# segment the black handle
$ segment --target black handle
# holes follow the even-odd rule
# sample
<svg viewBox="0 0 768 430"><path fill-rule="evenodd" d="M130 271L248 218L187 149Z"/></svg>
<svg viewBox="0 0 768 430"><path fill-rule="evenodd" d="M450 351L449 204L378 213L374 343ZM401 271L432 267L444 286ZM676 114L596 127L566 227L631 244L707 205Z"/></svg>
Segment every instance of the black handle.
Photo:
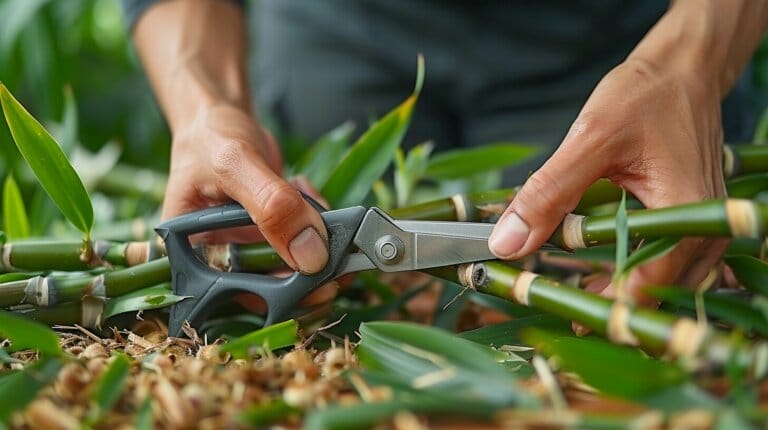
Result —
<svg viewBox="0 0 768 430"><path fill-rule="evenodd" d="M252 225L252 220L244 208L238 202L205 209L177 217L162 223L155 230L165 242L172 273L173 294L191 297L172 305L169 322L169 335L180 337L182 325L186 319L193 327L199 327L216 307L239 293L253 293L263 298L267 306L267 315L265 325L270 325L285 319L290 311L310 291L332 279L349 251L354 236L366 210L361 206L320 213L329 235L329 262L321 272L313 275L305 275L297 272L286 278L244 273L221 272L210 267L197 257L188 239L189 235L201 232L225 228ZM315 206L316 202L304 196Z"/></svg>

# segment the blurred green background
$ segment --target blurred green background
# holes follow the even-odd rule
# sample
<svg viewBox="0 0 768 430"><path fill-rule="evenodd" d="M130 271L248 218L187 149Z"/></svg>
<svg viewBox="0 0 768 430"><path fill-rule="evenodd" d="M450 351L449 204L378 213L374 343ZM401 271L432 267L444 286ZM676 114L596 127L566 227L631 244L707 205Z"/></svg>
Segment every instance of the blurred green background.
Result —
<svg viewBox="0 0 768 430"><path fill-rule="evenodd" d="M62 133L72 135L67 145L79 144L91 151L97 151L108 142L115 142L120 151L121 163L147 167L162 172L168 167L169 135L129 39L118 0L0 0L0 79L10 90L64 145ZM755 55L755 61L747 72L755 87L754 112L761 112L768 99L768 43L764 42ZM10 169L18 164L19 158L4 121L0 121L0 178L5 177ZM74 130L62 130L66 109L68 90L74 97L78 125ZM20 170L13 169L17 177ZM256 9L251 7L252 16Z"/></svg>

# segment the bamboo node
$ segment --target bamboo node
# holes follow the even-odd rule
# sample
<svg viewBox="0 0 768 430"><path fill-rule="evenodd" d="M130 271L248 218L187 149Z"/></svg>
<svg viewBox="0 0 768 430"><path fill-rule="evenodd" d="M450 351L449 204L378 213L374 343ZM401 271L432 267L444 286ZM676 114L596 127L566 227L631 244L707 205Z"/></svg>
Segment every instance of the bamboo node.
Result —
<svg viewBox="0 0 768 430"><path fill-rule="evenodd" d="M606 333L609 340L615 343L633 346L639 345L639 341L632 331L630 325L630 320L632 308L626 301L617 300L612 304L607 324L607 328Z"/></svg>
<svg viewBox="0 0 768 430"><path fill-rule="evenodd" d="M723 145L723 173L725 178L731 178L735 174L737 174L740 166L738 166L738 161L731 147L727 145Z"/></svg>
<svg viewBox="0 0 768 430"><path fill-rule="evenodd" d="M33 304L40 307L48 307L56 304L57 302L54 290L50 286L52 280L47 277L37 276L27 279L27 284L24 291L26 293L22 303Z"/></svg>
<svg viewBox="0 0 768 430"><path fill-rule="evenodd" d="M763 342L759 342L755 347L754 352L753 369L753 377L757 380L761 380L768 375L768 343Z"/></svg>
<svg viewBox="0 0 768 430"><path fill-rule="evenodd" d="M11 262L12 248L12 244L4 244L2 248L2 271L13 271L16 269L12 266Z"/></svg>
<svg viewBox="0 0 768 430"><path fill-rule="evenodd" d="M230 253L230 248L229 244L212 244L204 246L204 253L208 266L214 269L222 271L229 271L231 258Z"/></svg>
<svg viewBox="0 0 768 430"><path fill-rule="evenodd" d="M682 318L675 322L671 330L667 344L667 350L670 355L678 358L691 359L695 358L699 351L704 340L709 332L709 328L706 324L702 324L690 318Z"/></svg>
<svg viewBox="0 0 768 430"><path fill-rule="evenodd" d="M469 203L464 195L461 194L457 194L453 196L452 195L451 200L454 206L457 221L461 222L465 222L469 219L469 215L468 211Z"/></svg>
<svg viewBox="0 0 768 430"><path fill-rule="evenodd" d="M127 266L133 266L148 262L151 250L151 244L148 240L143 242L129 242L126 246L124 253L124 256Z"/></svg>
<svg viewBox="0 0 768 430"><path fill-rule="evenodd" d="M745 199L727 199L725 202L725 210L728 224L732 237L737 238L741 237L746 238L761 238L760 226L758 213L756 205L752 201Z"/></svg>
<svg viewBox="0 0 768 430"><path fill-rule="evenodd" d="M88 328L100 328L101 326L102 318L105 305L105 300L91 296L84 296L81 301L81 325Z"/></svg>
<svg viewBox="0 0 768 430"><path fill-rule="evenodd" d="M139 240L145 238L147 230L147 226L143 219L135 219L131 224L131 234L135 239Z"/></svg>
<svg viewBox="0 0 768 430"><path fill-rule="evenodd" d="M529 294L530 288L533 282L539 275L535 273L527 271L522 271L516 278L512 287L512 297L516 303L526 306L529 306Z"/></svg>
<svg viewBox="0 0 768 430"><path fill-rule="evenodd" d="M583 236L583 225L585 217L581 215L571 214L567 214L563 220L562 237L564 246L570 250L585 248L587 247Z"/></svg>

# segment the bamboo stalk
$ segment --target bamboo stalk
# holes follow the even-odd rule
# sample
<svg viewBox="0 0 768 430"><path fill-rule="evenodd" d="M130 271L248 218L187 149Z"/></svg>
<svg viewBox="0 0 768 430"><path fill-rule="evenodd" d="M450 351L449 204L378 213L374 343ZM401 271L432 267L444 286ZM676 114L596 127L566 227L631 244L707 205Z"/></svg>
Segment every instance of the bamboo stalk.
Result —
<svg viewBox="0 0 768 430"><path fill-rule="evenodd" d="M669 237L725 237L763 239L768 226L768 204L742 199L718 199L671 207L633 211L628 214L628 223L630 238L635 239ZM612 215L586 217L569 214L550 239L551 243L569 249L589 247L613 242L615 238L615 219Z"/></svg>
<svg viewBox="0 0 768 430"><path fill-rule="evenodd" d="M737 177L730 180L726 183L726 187L729 197L736 198L753 198L762 192L768 192L768 172L761 172Z"/></svg>
<svg viewBox="0 0 768 430"><path fill-rule="evenodd" d="M26 304L42 307L51 307L63 303L81 300L85 297L94 297L101 300L170 281L171 275L169 262L167 258L161 258L143 264L119 270L110 271L97 275L87 273L79 274L60 274L44 276L37 276L21 281L16 281L0 284L0 307L5 307Z"/></svg>
<svg viewBox="0 0 768 430"><path fill-rule="evenodd" d="M96 186L98 190L108 194L119 195L125 195L141 197L148 197L158 203L162 202L164 196L167 183L167 176L163 174L150 169L135 167L123 164L117 164L110 170L109 174L100 178Z"/></svg>
<svg viewBox="0 0 768 430"><path fill-rule="evenodd" d="M724 177L729 178L739 175L762 172L766 172L768 168L768 145L725 145L723 149Z"/></svg>
<svg viewBox="0 0 768 430"><path fill-rule="evenodd" d="M709 365L725 366L733 359L736 364L751 371L754 378L761 378L768 374L768 365L765 360L768 349L768 344L761 342L744 346L735 344L728 335L688 318L679 318L659 311L642 308L632 308L623 303L611 300L499 262L486 262L459 266L457 273L447 277L477 291L509 300L521 305L534 307L567 320L575 321L616 342L617 338L611 334L624 331L632 335L621 339L636 339L636 345L655 355L666 355L690 361L702 360Z"/></svg>
<svg viewBox="0 0 768 430"><path fill-rule="evenodd" d="M164 255L164 251L154 241L119 243L104 241L93 241L87 244L82 241L40 241L24 241L4 244L2 248L2 259L0 263L0 272L23 271L83 271L98 267L125 266L132 266L150 261ZM86 245L92 246L90 250L86 252Z"/></svg>

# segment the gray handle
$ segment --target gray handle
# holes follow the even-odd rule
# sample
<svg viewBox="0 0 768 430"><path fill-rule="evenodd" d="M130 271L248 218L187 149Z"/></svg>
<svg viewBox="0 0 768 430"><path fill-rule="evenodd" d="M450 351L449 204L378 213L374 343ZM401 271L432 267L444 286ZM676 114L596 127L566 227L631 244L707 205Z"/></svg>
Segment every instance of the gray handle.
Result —
<svg viewBox="0 0 768 430"><path fill-rule="evenodd" d="M162 223L154 230L164 239L171 267L174 295L192 296L172 306L169 322L169 335L181 336L183 322L187 321L194 327L199 328L217 306L225 302L238 293L251 293L262 297L267 305L266 326L282 321L306 294L333 278L348 252L366 209L361 206L320 213L329 234L329 262L319 274L307 275L296 272L286 278L244 273L221 272L210 267L197 257L188 239L189 235L201 232L225 228L252 225L252 220L244 208L236 202L224 205L205 209L180 216Z"/></svg>

